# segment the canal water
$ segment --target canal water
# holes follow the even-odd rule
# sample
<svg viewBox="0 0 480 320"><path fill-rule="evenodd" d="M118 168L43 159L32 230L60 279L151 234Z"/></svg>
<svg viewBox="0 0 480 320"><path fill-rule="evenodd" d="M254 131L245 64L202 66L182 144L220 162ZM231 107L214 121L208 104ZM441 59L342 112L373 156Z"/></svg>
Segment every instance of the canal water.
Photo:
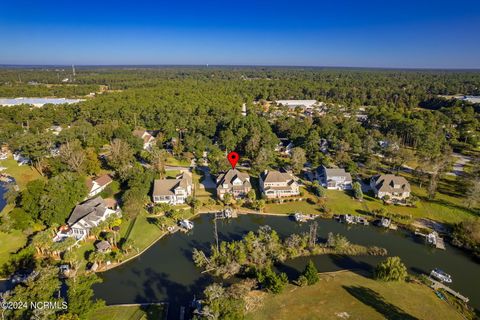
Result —
<svg viewBox="0 0 480 320"><path fill-rule="evenodd" d="M4 195L7 191L7 187L6 183L2 182L0 182L0 212L2 211L6 204L6 202L4 198Z"/></svg>
<svg viewBox="0 0 480 320"><path fill-rule="evenodd" d="M194 266L192 259L192 248L208 249L214 240L212 215L203 215L195 220L195 229L186 234L180 232L164 237L139 257L123 265L101 274L104 282L94 286L96 297L106 300L107 304L169 301L172 307L186 304L208 284L212 279ZM343 234L353 243L364 245L375 245L387 248L389 256L399 256L412 273L429 273L431 269L438 267L452 275L453 281L451 287L469 298L475 308L480 309L480 264L476 263L469 255L447 244L446 251L434 249L428 246L421 240L407 232L386 230L371 226L349 226L330 220L317 220L320 241L325 241L329 232ZM268 225L278 232L282 238L294 233L306 232L309 228L308 223L300 225L285 217L258 215L241 215L236 219L218 222L218 229L221 240L239 239L250 230L256 231L260 225ZM359 269L370 270L385 257L364 256L350 257L323 255L307 258L300 258L289 261L278 268L288 273L294 279L304 268L308 260L312 258L320 272L348 269Z"/></svg>

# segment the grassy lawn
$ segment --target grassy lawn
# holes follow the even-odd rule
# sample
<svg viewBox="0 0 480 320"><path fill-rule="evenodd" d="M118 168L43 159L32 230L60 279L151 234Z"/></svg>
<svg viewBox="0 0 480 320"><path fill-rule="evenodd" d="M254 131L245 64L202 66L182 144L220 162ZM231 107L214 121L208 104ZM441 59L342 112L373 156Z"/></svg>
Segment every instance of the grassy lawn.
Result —
<svg viewBox="0 0 480 320"><path fill-rule="evenodd" d="M168 170L167 172L166 170L165 178L176 178L180 173L181 175L181 171L179 170Z"/></svg>
<svg viewBox="0 0 480 320"><path fill-rule="evenodd" d="M215 199L216 197L216 190L214 189L205 189L200 187L200 181L202 181L203 177L204 176L200 174L195 171L194 171L192 175L192 179L194 184L195 192L195 197L199 200L204 204L206 204L209 200L210 199Z"/></svg>
<svg viewBox="0 0 480 320"><path fill-rule="evenodd" d="M166 308L162 305L153 305L151 306L107 306L99 309L89 315L86 319L93 320L109 320L113 319L118 320L147 320L152 319L159 320L166 319Z"/></svg>
<svg viewBox="0 0 480 320"><path fill-rule="evenodd" d="M0 232L0 266L7 262L10 257L10 254L15 252L26 244L27 240L27 236L20 231L16 230L12 230L10 233L6 233Z"/></svg>
<svg viewBox="0 0 480 320"><path fill-rule="evenodd" d="M321 281L315 285L301 288L290 284L280 295L260 294L263 299L260 307L248 314L247 319L266 319L285 320L294 318L298 320L305 319L403 319L407 320L420 319L435 319L439 320L462 319L455 309L446 302L439 299L432 290L423 285L411 283L391 283L379 282L349 271L345 272L321 275Z"/></svg>
<svg viewBox="0 0 480 320"><path fill-rule="evenodd" d="M156 241L159 237L166 232L160 229L152 220L156 218L149 218L148 213L141 213L137 218L132 230L129 236L130 239L133 239L136 248L141 251ZM191 217L190 209L186 209L181 215L180 219ZM123 232L126 232L127 226L121 226ZM168 224L172 225L174 224L171 220ZM121 234L122 236L125 234Z"/></svg>
<svg viewBox="0 0 480 320"><path fill-rule="evenodd" d="M6 160L0 161L0 167L8 168L2 172L10 175L14 177L21 190L25 187L27 183L33 180L40 178L42 176L32 167L24 165L22 166L18 166L17 162L10 157Z"/></svg>
<svg viewBox="0 0 480 320"><path fill-rule="evenodd" d="M266 213L273 213L290 214L294 213L299 212L306 214L321 214L320 207L317 205L311 204L306 201L295 201L293 202L288 202L280 204L266 204L264 211Z"/></svg>
<svg viewBox="0 0 480 320"><path fill-rule="evenodd" d="M475 213L464 206L463 199L453 194L452 195L438 192L434 200L427 200L426 190L420 188L414 184L411 185L413 194L420 198L416 207L411 207L391 205L384 205L382 201L368 195L364 195L364 202L357 201L348 191L326 190L327 207L331 210L331 214L360 214L364 215L374 210L384 208L390 213L400 215L406 218L397 221L399 222L406 223L418 218L427 218L441 222L448 223L454 223L462 221L475 215ZM278 204L267 204L264 211L267 213L275 213L288 214L296 212L300 212L308 214L320 214L319 206L315 204L311 204L306 201L297 201ZM303 189L304 194L303 198L316 198L305 189Z"/></svg>
<svg viewBox="0 0 480 320"><path fill-rule="evenodd" d="M166 164L172 166L190 166L191 162L188 160L182 159L180 160L170 155L169 155L166 161Z"/></svg>
<svg viewBox="0 0 480 320"><path fill-rule="evenodd" d="M365 195L363 202L359 202L343 191L327 190L327 206L331 209L334 214L363 214L367 211L371 211L376 209L385 208L388 212L410 217L413 219L420 218L427 218L438 221L448 223L455 223L466 219L472 217L472 213L458 203L462 199L458 199L439 193L433 201L428 200L424 197L425 193L416 186L412 186L413 192L421 198L416 207L412 207L389 205L385 205L379 200L369 196Z"/></svg>

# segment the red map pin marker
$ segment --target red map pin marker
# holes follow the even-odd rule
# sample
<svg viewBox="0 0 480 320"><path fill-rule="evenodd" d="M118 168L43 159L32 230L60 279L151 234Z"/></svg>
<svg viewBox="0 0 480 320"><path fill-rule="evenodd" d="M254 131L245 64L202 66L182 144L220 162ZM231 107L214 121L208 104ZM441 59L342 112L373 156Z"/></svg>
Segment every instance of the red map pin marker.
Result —
<svg viewBox="0 0 480 320"><path fill-rule="evenodd" d="M232 167L232 169L235 169L235 167L239 159L239 154L233 151L227 155L227 158L230 163Z"/></svg>

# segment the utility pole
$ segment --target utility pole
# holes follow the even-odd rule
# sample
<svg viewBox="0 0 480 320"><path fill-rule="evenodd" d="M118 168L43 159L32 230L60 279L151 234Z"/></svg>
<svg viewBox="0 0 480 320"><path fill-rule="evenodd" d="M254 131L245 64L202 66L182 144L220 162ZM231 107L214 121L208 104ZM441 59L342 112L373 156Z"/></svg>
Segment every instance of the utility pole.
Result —
<svg viewBox="0 0 480 320"><path fill-rule="evenodd" d="M75 82L75 75L76 77L75 69L74 65L72 63L72 82Z"/></svg>
<svg viewBox="0 0 480 320"><path fill-rule="evenodd" d="M214 235L216 243L217 252L219 252L219 241L218 236L217 223L217 219L216 214L215 212L214 221Z"/></svg>
<svg viewBox="0 0 480 320"><path fill-rule="evenodd" d="M309 244L312 249L316 244L317 233L317 229L318 225L316 221L314 221L314 222L310 224L309 240Z"/></svg>

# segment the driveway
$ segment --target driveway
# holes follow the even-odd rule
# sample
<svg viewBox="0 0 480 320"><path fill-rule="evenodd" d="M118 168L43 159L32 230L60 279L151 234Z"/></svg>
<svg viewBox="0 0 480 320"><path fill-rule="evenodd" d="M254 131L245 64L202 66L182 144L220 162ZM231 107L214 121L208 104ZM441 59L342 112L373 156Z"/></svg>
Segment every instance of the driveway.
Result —
<svg viewBox="0 0 480 320"><path fill-rule="evenodd" d="M209 168L204 166L200 166L196 168L201 171L202 171L203 175L203 179L200 182L200 188L205 189L214 189L216 188L216 184L211 174L210 173Z"/></svg>
<svg viewBox="0 0 480 320"><path fill-rule="evenodd" d="M473 159L469 156L464 155L457 153L453 153L453 157L455 158L455 163L454 161L452 172L447 173L447 174L452 175L459 176L463 175L464 171L464 167Z"/></svg>

